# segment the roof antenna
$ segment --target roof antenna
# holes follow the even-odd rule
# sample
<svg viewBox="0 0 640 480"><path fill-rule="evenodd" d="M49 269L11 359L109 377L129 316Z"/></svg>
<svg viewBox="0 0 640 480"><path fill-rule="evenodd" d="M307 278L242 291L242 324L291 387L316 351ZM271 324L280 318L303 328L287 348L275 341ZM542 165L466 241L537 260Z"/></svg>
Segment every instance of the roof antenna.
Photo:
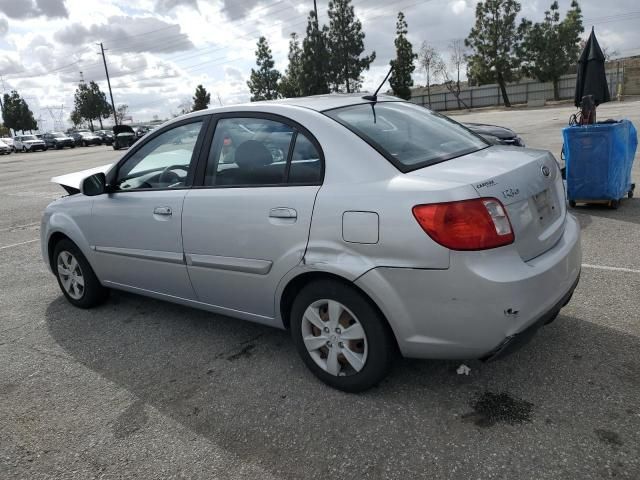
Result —
<svg viewBox="0 0 640 480"><path fill-rule="evenodd" d="M395 66L391 65L391 67L384 79L383 81L378 87L375 91L373 95L367 95L362 97L363 99L368 100L373 102L377 102L377 95L380 90L382 87L386 82L392 72Z"/></svg>

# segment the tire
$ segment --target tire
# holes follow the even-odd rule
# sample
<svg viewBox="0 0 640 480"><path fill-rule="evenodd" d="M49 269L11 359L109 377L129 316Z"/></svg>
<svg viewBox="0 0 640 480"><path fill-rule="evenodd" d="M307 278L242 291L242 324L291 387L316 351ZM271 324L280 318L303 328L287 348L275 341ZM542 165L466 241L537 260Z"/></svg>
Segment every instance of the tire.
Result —
<svg viewBox="0 0 640 480"><path fill-rule="evenodd" d="M613 200L611 201L610 201L609 205L611 209L618 209L620 202L619 200Z"/></svg>
<svg viewBox="0 0 640 480"><path fill-rule="evenodd" d="M46 147L42 150L45 151L49 150L48 149L48 147Z"/></svg>
<svg viewBox="0 0 640 480"><path fill-rule="evenodd" d="M24 145L22 148L22 152L25 153L29 152L28 151Z"/></svg>
<svg viewBox="0 0 640 480"><path fill-rule="evenodd" d="M85 141L83 141L82 144L83 147L88 147L88 143Z"/></svg>
<svg viewBox="0 0 640 480"><path fill-rule="evenodd" d="M56 245L54 249L52 266L62 292L69 302L74 306L85 309L91 308L99 305L107 299L109 290L101 285L94 272L85 257L77 246L72 241L65 239L61 239ZM75 279L80 278L84 284L84 288L77 285L69 287L70 275L65 276L62 272L67 271L72 271L67 267L77 265L73 270ZM76 282L71 279L72 283Z"/></svg>
<svg viewBox="0 0 640 480"><path fill-rule="evenodd" d="M396 353L396 348L392 333L385 320L374 306L355 288L334 280L319 280L309 284L300 291L293 302L291 313L291 332L294 343L303 361L316 377L328 385L339 390L352 393L364 391L378 384L388 373ZM328 315L328 302L340 307L335 329L331 324L335 320ZM358 323L361 328L362 338L354 333L346 337L347 331ZM317 337L310 352L305 343L304 338ZM309 309L320 314L314 317L314 323L309 321L310 315L305 315ZM330 357L334 359L333 368L329 365ZM346 353L350 357L356 360L348 360ZM358 370L352 365L360 365ZM317 325L321 323L322 331Z"/></svg>
<svg viewBox="0 0 640 480"><path fill-rule="evenodd" d="M75 148L75 144L74 144L69 147L73 149Z"/></svg>
<svg viewBox="0 0 640 480"><path fill-rule="evenodd" d="M569 205L571 208L575 208L576 206L576 202L573 200L569 200Z"/></svg>

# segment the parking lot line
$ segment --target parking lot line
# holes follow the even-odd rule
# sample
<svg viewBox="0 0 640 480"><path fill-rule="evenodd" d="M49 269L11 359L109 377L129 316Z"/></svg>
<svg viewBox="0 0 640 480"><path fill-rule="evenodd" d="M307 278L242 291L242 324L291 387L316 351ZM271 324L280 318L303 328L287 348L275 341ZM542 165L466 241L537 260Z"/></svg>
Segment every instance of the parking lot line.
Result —
<svg viewBox="0 0 640 480"><path fill-rule="evenodd" d="M631 273L636 273L640 274L640 269L635 269L620 267L605 266L601 265L585 264L583 262L582 267L584 268L601 269L599 270L617 271Z"/></svg>
<svg viewBox="0 0 640 480"><path fill-rule="evenodd" d="M34 222L32 223L26 224L3 228L0 229L0 232L10 231L28 227L35 226L40 224L40 222Z"/></svg>
<svg viewBox="0 0 640 480"><path fill-rule="evenodd" d="M0 247L0 250L8 249L14 247L27 244L36 242L40 240L39 238L37 239L35 239L22 242L8 245Z"/></svg>

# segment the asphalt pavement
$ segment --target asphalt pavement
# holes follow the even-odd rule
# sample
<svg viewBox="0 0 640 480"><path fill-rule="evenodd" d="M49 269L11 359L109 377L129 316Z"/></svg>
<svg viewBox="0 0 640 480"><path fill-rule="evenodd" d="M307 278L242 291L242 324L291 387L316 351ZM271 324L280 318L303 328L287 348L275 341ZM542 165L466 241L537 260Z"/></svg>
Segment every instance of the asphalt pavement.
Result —
<svg viewBox="0 0 640 480"><path fill-rule="evenodd" d="M456 374L460 362L400 360L384 383L364 394L352 395L333 390L316 380L301 363L286 332L116 291L105 305L90 311L76 309L63 299L55 279L40 259L39 224L42 209L64 191L47 181L53 176L113 162L123 154L105 146L0 157L0 478L128 478L311 479L325 478L454 479L640 479L640 199L625 200L618 210L590 206L572 210L582 225L584 258L581 282L573 298L555 322L543 328L529 345L511 356L492 363L465 362L471 369L469 376ZM559 133L573 109L564 107L531 110L485 111L456 116L458 120L487 122L512 127L533 147L548 148L558 155L562 141ZM601 105L598 117L629 118L640 126L640 102ZM640 181L640 167L636 164L634 178Z"/></svg>

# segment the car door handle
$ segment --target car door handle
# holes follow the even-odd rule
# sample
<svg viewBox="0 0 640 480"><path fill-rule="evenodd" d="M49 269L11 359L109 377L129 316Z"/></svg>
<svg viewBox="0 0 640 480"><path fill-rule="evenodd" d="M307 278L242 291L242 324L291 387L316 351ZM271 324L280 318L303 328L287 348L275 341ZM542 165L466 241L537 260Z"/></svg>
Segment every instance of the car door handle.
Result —
<svg viewBox="0 0 640 480"><path fill-rule="evenodd" d="M297 218L297 213L295 209L283 207L279 207L277 208L272 208L269 213L269 217L272 218L289 219L293 219Z"/></svg>
<svg viewBox="0 0 640 480"><path fill-rule="evenodd" d="M153 212L155 216L156 215L166 216L170 216L172 215L172 211L170 207L156 207Z"/></svg>

